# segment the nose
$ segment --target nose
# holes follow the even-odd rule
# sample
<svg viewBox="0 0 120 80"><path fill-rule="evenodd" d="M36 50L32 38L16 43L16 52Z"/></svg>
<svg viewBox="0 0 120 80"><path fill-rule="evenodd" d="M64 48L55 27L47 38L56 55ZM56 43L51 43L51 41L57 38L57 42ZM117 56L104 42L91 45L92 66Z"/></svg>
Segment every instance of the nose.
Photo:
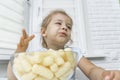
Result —
<svg viewBox="0 0 120 80"><path fill-rule="evenodd" d="M63 30L67 31L67 27L65 26L63 26L62 29Z"/></svg>

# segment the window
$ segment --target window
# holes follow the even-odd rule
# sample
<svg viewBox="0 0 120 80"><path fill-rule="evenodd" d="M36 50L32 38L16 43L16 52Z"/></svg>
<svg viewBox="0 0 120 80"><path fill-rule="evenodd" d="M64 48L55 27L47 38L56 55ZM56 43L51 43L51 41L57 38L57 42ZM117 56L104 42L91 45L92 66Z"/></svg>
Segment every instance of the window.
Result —
<svg viewBox="0 0 120 80"><path fill-rule="evenodd" d="M5 59L8 55L13 53L17 46L17 44L19 41L21 34L22 31L21 30L26 27L27 29L27 20L26 22L27 18L26 20L27 9L26 11L24 10L28 8L26 7L27 3L26 5L27 2L24 0L0 0L0 59Z"/></svg>
<svg viewBox="0 0 120 80"><path fill-rule="evenodd" d="M33 0L32 4L31 15L32 18L30 24L31 22L31 33L36 35L36 37L33 41L31 45L31 50L38 50L39 47L41 47L40 44L40 25L44 17L45 16L49 13L48 12L54 9L64 9L72 18L74 22L72 36L73 42L72 46L75 47L77 47L81 49L82 53L86 53L87 54L83 54L87 57L106 57L106 53L108 53L115 52L116 54L120 52L119 47L120 49L120 37L119 39L120 33L120 22L119 24L120 18L120 13L119 0L91 0L93 1L89 0L51 0Z"/></svg>

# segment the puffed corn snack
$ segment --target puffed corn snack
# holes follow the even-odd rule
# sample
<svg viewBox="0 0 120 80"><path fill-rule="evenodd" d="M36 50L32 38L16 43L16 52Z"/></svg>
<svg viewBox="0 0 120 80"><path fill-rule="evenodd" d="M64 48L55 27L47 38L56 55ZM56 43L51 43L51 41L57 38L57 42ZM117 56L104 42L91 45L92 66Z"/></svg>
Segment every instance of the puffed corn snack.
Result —
<svg viewBox="0 0 120 80"><path fill-rule="evenodd" d="M70 48L66 48L66 49L63 50L63 49L55 51L55 50L50 49L46 51L37 52L33 52L28 54L24 53L26 52L20 53L14 58L13 64L13 68L15 72L21 79L22 80L67 80L69 79L69 75L73 73L74 71L74 69L76 65L76 61L74 53Z"/></svg>

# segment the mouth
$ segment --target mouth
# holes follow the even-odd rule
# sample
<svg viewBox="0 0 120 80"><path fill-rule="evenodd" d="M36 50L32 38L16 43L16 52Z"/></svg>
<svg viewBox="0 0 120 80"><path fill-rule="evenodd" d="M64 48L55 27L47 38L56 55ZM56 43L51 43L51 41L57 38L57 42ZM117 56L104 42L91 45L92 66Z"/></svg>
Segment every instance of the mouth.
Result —
<svg viewBox="0 0 120 80"><path fill-rule="evenodd" d="M64 32L60 32L60 36L62 37L66 37L68 35Z"/></svg>

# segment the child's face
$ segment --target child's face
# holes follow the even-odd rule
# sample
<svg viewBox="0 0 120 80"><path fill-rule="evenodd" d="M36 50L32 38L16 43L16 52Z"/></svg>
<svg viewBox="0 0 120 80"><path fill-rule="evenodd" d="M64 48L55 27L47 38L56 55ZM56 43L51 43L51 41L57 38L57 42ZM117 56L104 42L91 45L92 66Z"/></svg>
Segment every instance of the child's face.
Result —
<svg viewBox="0 0 120 80"><path fill-rule="evenodd" d="M58 14L53 15L51 20L47 27L47 29L42 33L44 34L42 34L45 39L45 40L48 46L48 42L50 44L57 44L59 46L63 46L70 40L71 34L72 25L70 19L66 16L62 14L58 13Z"/></svg>

